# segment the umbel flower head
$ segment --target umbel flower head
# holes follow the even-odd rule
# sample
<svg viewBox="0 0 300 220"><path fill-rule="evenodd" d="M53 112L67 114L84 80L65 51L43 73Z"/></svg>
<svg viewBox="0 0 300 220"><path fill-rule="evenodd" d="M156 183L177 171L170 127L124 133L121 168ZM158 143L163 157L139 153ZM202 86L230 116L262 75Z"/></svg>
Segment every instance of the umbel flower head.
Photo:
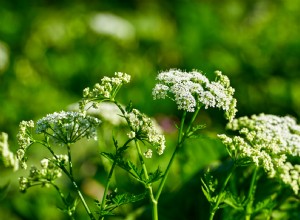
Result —
<svg viewBox="0 0 300 220"><path fill-rule="evenodd" d="M261 115L254 115L250 118L246 117L235 119L227 125L228 129L239 132L239 136L229 137L223 134L218 135L221 140L226 146L231 157L238 162L247 163L253 163L257 166L262 167L269 176L270 177L276 177L286 184L290 185L293 190L296 194L299 192L300 182L300 166L299 162L300 150L300 127L296 122L294 118L288 116L282 117L271 115L259 114Z"/></svg>
<svg viewBox="0 0 300 220"><path fill-rule="evenodd" d="M94 117L85 115L85 114L77 112L68 112L62 111L60 112L54 112L53 114L49 114L45 117L37 121L36 126L36 132L39 134L43 134L58 143L68 144L73 143L84 137L88 138L88 139L92 138L97 139L96 127L100 125L101 121Z"/></svg>
<svg viewBox="0 0 300 220"><path fill-rule="evenodd" d="M227 76L223 75L220 71L216 71L216 80L211 82L208 79L203 73L196 71L188 72L184 72L180 70L174 69L165 72L161 72L157 77L158 82L155 86L152 92L154 99L164 99L168 97L175 101L177 105L179 110L184 110L190 112L194 112L196 107L202 105L206 108L219 108L225 111L225 115L227 119L232 120L236 113L236 99L233 98L234 90L230 85L230 82Z"/></svg>
<svg viewBox="0 0 300 220"><path fill-rule="evenodd" d="M80 104L80 108L84 113L85 109L85 105L89 102L98 100L99 101L113 101L116 95L123 84L126 84L130 82L130 75L120 72L116 72L114 77L106 77L106 76L101 79L101 83L96 83L92 89L88 87L83 90L83 100L78 104Z"/></svg>
<svg viewBox="0 0 300 220"><path fill-rule="evenodd" d="M129 139L130 138L134 138L138 139L142 141L146 141L148 142L155 147L156 147L156 150L159 155L163 154L163 153L165 149L165 138L163 134L162 136L160 129L158 129L152 119L141 113L136 109L132 109L130 112L126 112L125 114L125 118L127 121L129 125L131 130L128 134ZM152 157L152 152L151 150L147 150L144 155L148 158Z"/></svg>

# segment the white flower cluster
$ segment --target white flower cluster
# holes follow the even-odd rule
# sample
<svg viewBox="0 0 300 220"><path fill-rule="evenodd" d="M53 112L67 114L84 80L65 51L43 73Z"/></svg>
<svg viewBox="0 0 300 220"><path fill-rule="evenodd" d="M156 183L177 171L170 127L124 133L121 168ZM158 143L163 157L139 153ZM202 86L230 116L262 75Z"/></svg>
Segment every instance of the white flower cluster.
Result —
<svg viewBox="0 0 300 220"><path fill-rule="evenodd" d="M152 158L152 150L151 149L147 149L144 153L144 156L147 158Z"/></svg>
<svg viewBox="0 0 300 220"><path fill-rule="evenodd" d="M19 162L16 156L10 151L8 143L8 136L6 133L2 132L0 134L0 159L3 163L5 167L12 167L14 171L18 170L19 166Z"/></svg>
<svg viewBox="0 0 300 220"><path fill-rule="evenodd" d="M137 109L134 109L130 112L125 114L125 117L128 122L131 129L131 132L128 133L129 138L136 138L143 141L144 140L148 142L152 145L156 147L156 150L159 155L163 154L164 151L166 146L165 145L165 139L164 135L161 134L160 129L158 129L156 125L151 118L148 117L144 114L140 113ZM147 154L146 154L148 158L152 156L152 150L151 153L150 153L149 149Z"/></svg>
<svg viewBox="0 0 300 220"><path fill-rule="evenodd" d="M230 82L227 76L223 75L220 71L216 71L216 81L210 82L205 75L200 72L196 71L188 72L184 72L180 70L174 69L165 72L161 72L157 77L158 82L155 86L152 92L154 99L164 99L167 97L169 97L175 101L178 106L179 111L180 109L190 112L194 112L196 107L203 104L206 108L210 107L215 108L219 108L225 111L225 115L227 119L232 120L236 113L236 100L233 96L235 90L230 86Z"/></svg>
<svg viewBox="0 0 300 220"><path fill-rule="evenodd" d="M25 155L25 153L28 147L33 144L34 140L32 138L31 133L31 129L34 128L34 123L31 119L30 121L22 121L19 125L19 131L17 135L18 142L19 146L19 148L16 153L21 166L24 169L28 168L27 167Z"/></svg>
<svg viewBox="0 0 300 220"><path fill-rule="evenodd" d="M41 133L58 143L68 144L73 143L84 137L88 138L88 139L92 138L97 139L97 135L96 128L100 125L101 121L95 117L87 116L85 114L77 112L68 112L63 111L59 112L54 112L53 114L49 114L45 117L37 121L36 126L36 132Z"/></svg>
<svg viewBox="0 0 300 220"><path fill-rule="evenodd" d="M114 98L119 90L123 84L129 83L130 81L131 76L125 73L120 72L116 72L115 75L117 77L106 77L106 76L101 79L101 85L100 83L96 83L93 88L92 90L88 87L83 90L83 101L80 102L80 108L83 112L85 107L85 106L89 101L98 100L114 100Z"/></svg>
<svg viewBox="0 0 300 220"><path fill-rule="evenodd" d="M36 185L49 186L49 182L51 182L56 179L62 176L62 171L59 166L64 166L67 164L68 160L68 156L66 155L55 155L57 156L50 159L46 158L40 161L41 167L40 171L37 167L32 166L30 170L29 177L20 177L19 180L19 187L20 191L25 191L31 186Z"/></svg>
<svg viewBox="0 0 300 220"><path fill-rule="evenodd" d="M227 125L228 129L239 132L240 136L229 137L223 134L218 136L226 146L228 151L233 159L243 161L253 162L257 166L261 166L267 173L271 177L276 177L282 180L286 184L290 185L294 192L297 194L300 186L300 173L299 175L300 165L296 162L299 161L300 151L300 126L296 123L295 119L288 116L282 117L271 115L259 114L261 115L254 115L250 118L246 117L235 119Z"/></svg>

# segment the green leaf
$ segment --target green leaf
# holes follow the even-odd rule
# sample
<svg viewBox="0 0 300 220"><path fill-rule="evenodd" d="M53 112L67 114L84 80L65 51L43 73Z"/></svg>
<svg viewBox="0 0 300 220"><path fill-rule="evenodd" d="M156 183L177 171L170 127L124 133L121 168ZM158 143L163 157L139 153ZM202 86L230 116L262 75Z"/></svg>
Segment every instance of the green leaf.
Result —
<svg viewBox="0 0 300 220"><path fill-rule="evenodd" d="M124 145L126 146L123 146L117 150L117 155L121 157L124 152L129 148L129 145Z"/></svg>
<svg viewBox="0 0 300 220"><path fill-rule="evenodd" d="M130 168L130 173L139 181L145 183L145 180L143 178L143 173L144 175L143 169L140 169L134 165L131 161L128 161L128 165Z"/></svg>
<svg viewBox="0 0 300 220"><path fill-rule="evenodd" d="M162 178L163 174L162 176L162 172L158 166L158 169L153 173L149 173L149 178L147 182L147 184L155 182Z"/></svg>
<svg viewBox="0 0 300 220"><path fill-rule="evenodd" d="M197 125L193 127L192 127L191 131L187 134L187 137L192 138L198 138L202 136L200 135L195 133L198 132L198 131L203 129L207 126L204 124L199 124L201 125Z"/></svg>
<svg viewBox="0 0 300 220"><path fill-rule="evenodd" d="M112 137L115 148L118 149L118 141L113 137L115 136Z"/></svg>
<svg viewBox="0 0 300 220"><path fill-rule="evenodd" d="M104 157L112 161L115 161L116 157L115 155L111 153L101 152L100 154Z"/></svg>
<svg viewBox="0 0 300 220"><path fill-rule="evenodd" d="M127 113L128 113L132 112L133 108L132 101L130 101L128 105L127 105L125 109Z"/></svg>
<svg viewBox="0 0 300 220"><path fill-rule="evenodd" d="M117 194L113 197L111 201L114 202L112 203L118 206L122 206L121 205L135 202L139 201L145 198L146 194L147 193L140 194L136 194L138 195L128 193L125 193L121 194Z"/></svg>
<svg viewBox="0 0 300 220"><path fill-rule="evenodd" d="M205 185L207 189L210 193L211 194L213 194L215 192L218 185L218 180L211 175L209 170L207 170L204 174L204 179L201 179L202 183L205 184Z"/></svg>
<svg viewBox="0 0 300 220"><path fill-rule="evenodd" d="M224 203L225 203L233 208L237 210L243 210L243 205L239 198L240 197L238 197L227 191L226 194L226 198L224 199Z"/></svg>
<svg viewBox="0 0 300 220"><path fill-rule="evenodd" d="M266 198L268 199L264 199L264 200L257 203L254 208L254 212L259 212L264 209L273 209L276 204L276 202L274 202L274 198L270 197Z"/></svg>
<svg viewBox="0 0 300 220"><path fill-rule="evenodd" d="M209 193L208 189L206 185L202 186L201 187L201 188L205 196L209 203L213 202L211 195Z"/></svg>
<svg viewBox="0 0 300 220"><path fill-rule="evenodd" d="M128 172L130 172L131 169L126 161L125 161L120 157L114 157L117 158L113 161L117 164L116 165L125 170Z"/></svg>
<svg viewBox="0 0 300 220"><path fill-rule="evenodd" d="M200 125L193 126L192 129L193 132L204 129L205 127L206 129L206 124L198 124Z"/></svg>
<svg viewBox="0 0 300 220"><path fill-rule="evenodd" d="M125 204L133 203L139 201L143 199L147 196L147 192L146 192L139 194L123 193L121 194L117 193L117 190L115 190L107 196L106 204L105 209L100 211L100 215L101 217L114 215L113 210ZM96 201L96 203L99 209L101 209L101 203L98 201Z"/></svg>
<svg viewBox="0 0 300 220"><path fill-rule="evenodd" d="M63 212L69 215L69 216L73 216L75 212L77 206L79 202L79 199L72 196L70 195L72 194L68 194L68 195L64 200L63 198L64 203L64 207L57 206L59 210L60 209Z"/></svg>

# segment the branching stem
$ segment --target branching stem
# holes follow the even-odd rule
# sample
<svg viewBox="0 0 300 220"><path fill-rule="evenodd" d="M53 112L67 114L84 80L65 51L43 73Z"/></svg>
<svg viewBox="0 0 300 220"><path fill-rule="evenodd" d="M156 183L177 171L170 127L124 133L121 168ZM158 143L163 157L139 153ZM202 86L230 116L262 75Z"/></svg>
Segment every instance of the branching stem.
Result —
<svg viewBox="0 0 300 220"><path fill-rule="evenodd" d="M230 170L230 171L227 176L217 196L217 199L215 203L211 204L212 205L210 209L210 215L209 220L213 220L214 216L216 212L219 208L219 206L222 200L221 200L223 196L222 195L232 175L234 170L235 170L236 166L236 164L234 163Z"/></svg>
<svg viewBox="0 0 300 220"><path fill-rule="evenodd" d="M152 220L158 220L157 202L157 201L154 196L151 182L144 185L147 189L149 193L150 198L152 205ZM142 166L142 167L146 180L149 180L149 177L146 165L145 164L142 154L139 144L136 140L135 142L136 146L140 162Z"/></svg>

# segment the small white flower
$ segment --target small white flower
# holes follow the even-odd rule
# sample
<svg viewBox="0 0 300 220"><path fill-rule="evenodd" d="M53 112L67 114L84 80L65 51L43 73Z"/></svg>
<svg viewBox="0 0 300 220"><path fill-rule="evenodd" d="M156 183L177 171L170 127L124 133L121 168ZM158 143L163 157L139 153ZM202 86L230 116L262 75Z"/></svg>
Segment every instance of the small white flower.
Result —
<svg viewBox="0 0 300 220"><path fill-rule="evenodd" d="M46 157L45 159L41 160L41 161L40 164L41 162L41 167L45 169L48 167L49 161Z"/></svg>
<svg viewBox="0 0 300 220"><path fill-rule="evenodd" d="M150 149L148 149L144 154L145 157L148 158L152 158L152 150Z"/></svg>
<svg viewBox="0 0 300 220"><path fill-rule="evenodd" d="M29 186L29 182L27 178L25 177L20 177L19 180L19 187L20 191L26 191L26 190Z"/></svg>
<svg viewBox="0 0 300 220"><path fill-rule="evenodd" d="M131 139L135 138L136 134L134 131L131 131L127 134L130 139Z"/></svg>
<svg viewBox="0 0 300 220"><path fill-rule="evenodd" d="M57 160L55 161L62 165L66 164L69 160L67 155L56 155L56 159L54 156L52 160Z"/></svg>

